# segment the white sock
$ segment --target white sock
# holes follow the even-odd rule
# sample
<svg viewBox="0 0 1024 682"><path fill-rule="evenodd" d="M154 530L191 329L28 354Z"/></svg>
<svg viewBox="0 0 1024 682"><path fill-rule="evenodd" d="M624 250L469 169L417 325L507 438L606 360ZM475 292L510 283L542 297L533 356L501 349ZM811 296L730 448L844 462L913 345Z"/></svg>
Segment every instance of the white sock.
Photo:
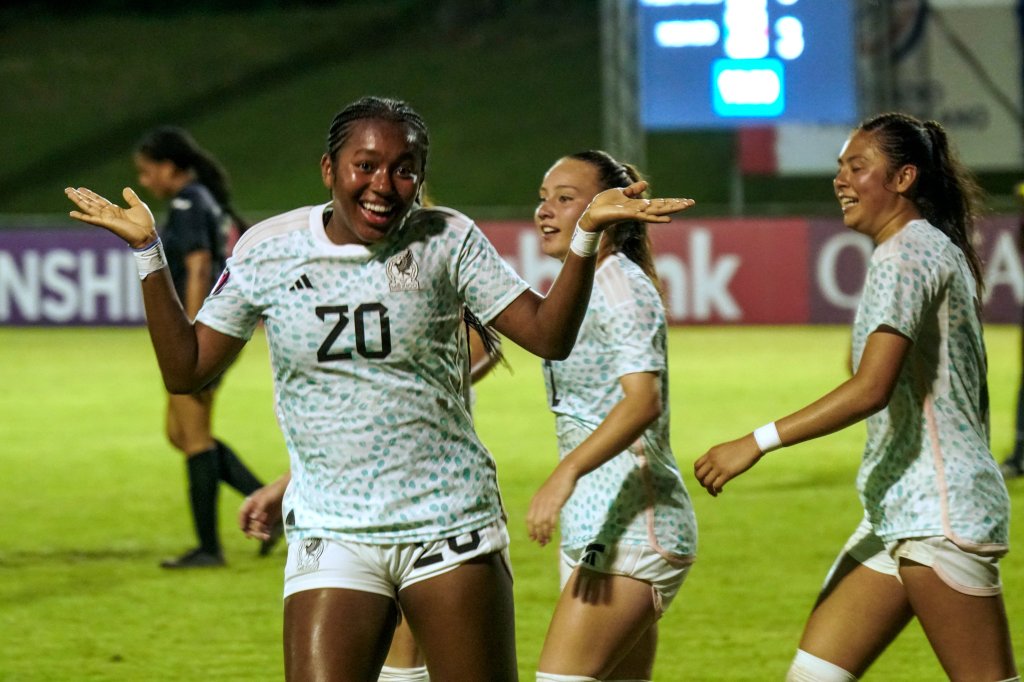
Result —
<svg viewBox="0 0 1024 682"><path fill-rule="evenodd" d="M858 678L841 667L798 649L786 677L786 682L855 682Z"/></svg>
<svg viewBox="0 0 1024 682"><path fill-rule="evenodd" d="M1000 681L1001 682L1021 682L1021 676L1019 675L1017 676Z"/></svg>
<svg viewBox="0 0 1024 682"><path fill-rule="evenodd" d="M401 668L388 666L384 666L382 669L378 678L378 682L429 682L429 678L426 666L407 668Z"/></svg>
<svg viewBox="0 0 1024 682"><path fill-rule="evenodd" d="M595 678L586 676L572 675L562 675L542 672L538 671L536 674L536 682L600 682Z"/></svg>

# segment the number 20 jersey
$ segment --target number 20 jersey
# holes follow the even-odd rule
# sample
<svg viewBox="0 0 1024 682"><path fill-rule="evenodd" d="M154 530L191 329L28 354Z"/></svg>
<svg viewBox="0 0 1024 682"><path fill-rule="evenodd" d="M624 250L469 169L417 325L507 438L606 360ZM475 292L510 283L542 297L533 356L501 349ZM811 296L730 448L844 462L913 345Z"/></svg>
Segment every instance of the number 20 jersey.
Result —
<svg viewBox="0 0 1024 682"><path fill-rule="evenodd" d="M464 355L462 311L465 305L486 324L528 288L470 219L443 208L415 209L397 231L372 246L333 244L323 230L325 205L298 209L255 225L239 241L223 275L197 316L197 321L227 335L248 340L260 319L265 325L274 377L275 409L290 456L292 479L283 503L289 541L314 537L329 537L367 543L419 542L468 532L487 525L502 516L493 460L477 437L463 396L468 380Z"/></svg>

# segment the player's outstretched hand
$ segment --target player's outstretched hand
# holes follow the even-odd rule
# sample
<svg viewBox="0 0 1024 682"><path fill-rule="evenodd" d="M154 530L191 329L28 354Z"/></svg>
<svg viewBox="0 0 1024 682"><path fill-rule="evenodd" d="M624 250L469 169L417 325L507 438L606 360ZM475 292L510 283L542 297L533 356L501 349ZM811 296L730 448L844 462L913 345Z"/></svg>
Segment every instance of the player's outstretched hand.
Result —
<svg viewBox="0 0 1024 682"><path fill-rule="evenodd" d="M561 509L571 496L575 488L576 479L561 468L557 468L532 498L526 519L529 538L542 546L546 545L550 540L557 525Z"/></svg>
<svg viewBox="0 0 1024 682"><path fill-rule="evenodd" d="M646 181L639 181L625 188L613 188L602 191L594 197L579 220L579 228L588 231L602 230L618 222L633 220L651 223L666 223L671 220L670 215L687 209L695 204L695 200L682 198L667 198L645 199L641 196L647 188Z"/></svg>
<svg viewBox="0 0 1024 682"><path fill-rule="evenodd" d="M694 463L694 474L696 479L713 497L721 493L726 483L750 468L763 456L752 433L745 437L714 446Z"/></svg>
<svg viewBox="0 0 1024 682"><path fill-rule="evenodd" d="M123 196L127 204L127 208L123 208L90 190L83 187L75 188L67 187L64 193L79 209L70 212L70 217L80 221L105 228L122 239L131 247L137 249L151 244L157 237L153 215L147 205L141 201L135 192L129 188L123 189Z"/></svg>
<svg viewBox="0 0 1024 682"><path fill-rule="evenodd" d="M290 478L290 474L286 474L275 481L260 488L244 499L239 511L238 520L240 528L246 536L264 541L269 540L274 528L280 521L282 517L282 500Z"/></svg>

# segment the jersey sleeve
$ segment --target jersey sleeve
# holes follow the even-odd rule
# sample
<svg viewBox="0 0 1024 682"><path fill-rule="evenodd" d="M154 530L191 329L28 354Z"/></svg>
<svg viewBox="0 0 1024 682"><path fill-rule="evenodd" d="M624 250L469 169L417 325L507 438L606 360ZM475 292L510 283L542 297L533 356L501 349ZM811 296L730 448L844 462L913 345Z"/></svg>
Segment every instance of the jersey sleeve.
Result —
<svg viewBox="0 0 1024 682"><path fill-rule="evenodd" d="M196 321L224 334L249 341L262 315L262 309L254 303L253 287L245 266L232 258L228 260L226 267L196 316Z"/></svg>
<svg viewBox="0 0 1024 682"><path fill-rule="evenodd" d="M611 370L616 377L642 372L660 372L666 369L665 353L666 331L665 312L657 292L653 287L635 279L631 279L613 286L622 287L617 291L609 291L609 282L599 280L598 284L609 303L601 321L601 332L608 346L615 349Z"/></svg>
<svg viewBox="0 0 1024 682"><path fill-rule="evenodd" d="M914 342L918 340L919 333L927 312L938 295L940 277L933 263L907 258L898 252L881 260L870 270L864 291L869 300L867 334L872 333L882 326L891 327Z"/></svg>
<svg viewBox="0 0 1024 682"><path fill-rule="evenodd" d="M473 313L485 324L489 324L516 298L530 287L498 253L494 247L475 223L470 223L457 257L452 262L452 273L454 284L461 298Z"/></svg>

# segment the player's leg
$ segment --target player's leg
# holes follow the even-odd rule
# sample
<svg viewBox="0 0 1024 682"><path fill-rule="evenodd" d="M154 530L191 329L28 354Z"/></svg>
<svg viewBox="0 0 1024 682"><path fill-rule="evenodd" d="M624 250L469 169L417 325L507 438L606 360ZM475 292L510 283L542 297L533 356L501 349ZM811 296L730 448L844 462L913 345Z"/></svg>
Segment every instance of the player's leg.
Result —
<svg viewBox="0 0 1024 682"><path fill-rule="evenodd" d="M1000 586L998 560L993 557L983 557L965 552L943 537L904 541L895 549L900 561L900 574L912 607L950 680L1005 680L1016 675L1008 622Z"/></svg>
<svg viewBox="0 0 1024 682"><path fill-rule="evenodd" d="M286 680L294 682L375 682L386 656L397 617L397 608L393 598L371 592L337 588L320 588L295 592L286 598L284 608L284 651Z"/></svg>
<svg viewBox="0 0 1024 682"><path fill-rule="evenodd" d="M861 676L911 619L913 615L903 587L899 582L897 565L865 518L850 537L830 571L803 633L798 652L788 675L787 680L824 679L849 679Z"/></svg>
<svg viewBox="0 0 1024 682"><path fill-rule="evenodd" d="M538 665L538 671L546 674L587 676L604 679L638 645L641 639L655 624L659 616L653 589L649 583L626 576L600 573L577 566L563 589L556 606L545 640ZM632 659L630 677L650 680L656 639L637 649Z"/></svg>
<svg viewBox="0 0 1024 682"><path fill-rule="evenodd" d="M424 654L431 679L441 682L450 680L462 682L499 682L517 679L512 578L507 562L507 552L500 550L470 558L451 570L403 587L399 593L401 608Z"/></svg>
<svg viewBox="0 0 1024 682"><path fill-rule="evenodd" d="M1015 443L1012 451L1004 460L1001 465L1001 470L1006 480L1024 475L1024 377L1022 377L1019 386L1016 407L1016 423ZM1022 335L1022 346L1024 346L1024 335Z"/></svg>
<svg viewBox="0 0 1024 682"><path fill-rule="evenodd" d="M658 624L656 621L644 632L640 636L628 653L622 658L606 679L610 682L651 680L653 675L653 665L656 655L658 639Z"/></svg>
<svg viewBox="0 0 1024 682"><path fill-rule="evenodd" d="M205 391L189 395L168 395L166 425L168 438L173 446L185 455L188 480L189 503L199 546L177 558L163 561L160 565L166 568L188 568L223 565L217 528L217 498L219 482L219 469L217 449L210 431L210 419L212 404L212 392Z"/></svg>
<svg viewBox="0 0 1024 682"><path fill-rule="evenodd" d="M377 682L428 682L428 676L423 656L414 638L405 618L400 615L400 619L395 631L384 665Z"/></svg>

